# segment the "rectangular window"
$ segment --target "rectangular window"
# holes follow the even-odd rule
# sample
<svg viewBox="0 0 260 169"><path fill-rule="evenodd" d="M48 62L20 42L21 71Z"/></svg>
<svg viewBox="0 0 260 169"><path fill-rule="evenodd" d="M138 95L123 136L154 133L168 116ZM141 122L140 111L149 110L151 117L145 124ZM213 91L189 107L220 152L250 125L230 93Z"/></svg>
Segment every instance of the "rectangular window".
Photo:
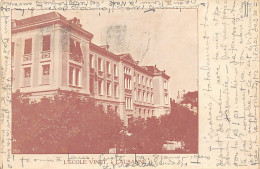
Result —
<svg viewBox="0 0 260 169"><path fill-rule="evenodd" d="M94 59L92 54L90 54L90 68L94 68Z"/></svg>
<svg viewBox="0 0 260 169"><path fill-rule="evenodd" d="M114 75L117 76L118 76L118 68L116 64L114 64Z"/></svg>
<svg viewBox="0 0 260 169"><path fill-rule="evenodd" d="M164 89L168 89L168 85L167 81L164 81Z"/></svg>
<svg viewBox="0 0 260 169"><path fill-rule="evenodd" d="M78 86L79 86L79 78L80 74L79 69L75 68L75 85Z"/></svg>
<svg viewBox="0 0 260 169"><path fill-rule="evenodd" d="M132 82L130 78L129 81L129 89L132 90Z"/></svg>
<svg viewBox="0 0 260 169"><path fill-rule="evenodd" d="M101 58L98 58L98 69L99 71L103 71L103 62Z"/></svg>
<svg viewBox="0 0 260 169"><path fill-rule="evenodd" d="M126 90L127 88L127 78L124 78L124 84Z"/></svg>
<svg viewBox="0 0 260 169"><path fill-rule="evenodd" d="M143 102L146 102L145 92L143 90Z"/></svg>
<svg viewBox="0 0 260 169"><path fill-rule="evenodd" d="M29 67L25 68L24 69L24 87L30 86L31 84L31 68Z"/></svg>
<svg viewBox="0 0 260 169"><path fill-rule="evenodd" d="M132 109L132 98L130 97L125 97L125 108L129 110L130 109Z"/></svg>
<svg viewBox="0 0 260 169"><path fill-rule="evenodd" d="M76 55L81 56L83 56L81 48L80 42L76 41Z"/></svg>
<svg viewBox="0 0 260 169"><path fill-rule="evenodd" d="M110 74L111 74L111 70L110 63L111 62L107 61L107 73Z"/></svg>
<svg viewBox="0 0 260 169"><path fill-rule="evenodd" d="M43 39L42 47L42 51L49 51L50 49L50 35L47 35L42 37Z"/></svg>
<svg viewBox="0 0 260 169"><path fill-rule="evenodd" d="M46 64L48 65L42 65L42 84L49 84L50 78L49 80L50 74L50 64Z"/></svg>
<svg viewBox="0 0 260 169"><path fill-rule="evenodd" d="M81 72L80 68L72 66L70 66L69 69L69 83L70 85L80 87L81 83Z"/></svg>
<svg viewBox="0 0 260 169"><path fill-rule="evenodd" d="M135 102L137 99L137 92L136 88L134 92L135 96Z"/></svg>
<svg viewBox="0 0 260 169"><path fill-rule="evenodd" d="M124 73L130 75L131 75L131 69L127 67L124 67Z"/></svg>
<svg viewBox="0 0 260 169"><path fill-rule="evenodd" d="M26 39L25 42L24 50L24 54L31 54L32 52L32 38L28 39Z"/></svg>
<svg viewBox="0 0 260 169"><path fill-rule="evenodd" d="M138 91L138 98L141 103L141 91Z"/></svg>
<svg viewBox="0 0 260 169"><path fill-rule="evenodd" d="M114 84L114 96L117 97L118 97L119 93L118 95L118 84Z"/></svg>
<svg viewBox="0 0 260 169"><path fill-rule="evenodd" d="M103 84L103 80L99 80L98 85L98 89L99 95L103 95L104 94L103 90L104 90Z"/></svg>
<svg viewBox="0 0 260 169"><path fill-rule="evenodd" d="M71 38L70 39L70 53L77 56L82 56L82 52L80 44L81 43Z"/></svg>
<svg viewBox="0 0 260 169"><path fill-rule="evenodd" d="M131 82L132 84L131 79L130 77L125 77L124 80L125 84L124 82L125 86L125 89L127 89L131 90L132 88Z"/></svg>
<svg viewBox="0 0 260 169"><path fill-rule="evenodd" d="M70 59L72 60L80 63L81 62L82 54L80 43L80 42L77 41L71 38L70 39Z"/></svg>
<svg viewBox="0 0 260 169"><path fill-rule="evenodd" d="M107 82L107 96L111 96L111 83L109 82Z"/></svg>
<svg viewBox="0 0 260 169"><path fill-rule="evenodd" d="M73 83L73 67L70 66L69 69L69 84L72 85Z"/></svg>

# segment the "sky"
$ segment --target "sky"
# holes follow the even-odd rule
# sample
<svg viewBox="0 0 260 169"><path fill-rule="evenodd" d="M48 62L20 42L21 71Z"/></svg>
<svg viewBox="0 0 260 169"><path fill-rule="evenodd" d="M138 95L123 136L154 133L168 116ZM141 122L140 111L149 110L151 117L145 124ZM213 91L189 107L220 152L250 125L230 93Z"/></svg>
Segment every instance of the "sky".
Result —
<svg viewBox="0 0 260 169"><path fill-rule="evenodd" d="M172 10L159 9L154 12L134 11L119 10L109 13L106 11L100 13L100 11L57 11L68 19L76 17L80 20L83 28L94 35L92 42L98 45L108 45L110 46L109 50L115 54L130 53L133 58L138 61L140 66L149 65L155 65L161 70L165 70L167 75L171 77L169 82L170 92L170 97L176 98L178 91L193 91L198 90L198 61L197 20L197 9L171 9ZM47 11L34 11L32 14L31 11L25 11L24 15L19 11L13 11L12 15L14 19L20 19L38 15L43 13L47 13Z"/></svg>

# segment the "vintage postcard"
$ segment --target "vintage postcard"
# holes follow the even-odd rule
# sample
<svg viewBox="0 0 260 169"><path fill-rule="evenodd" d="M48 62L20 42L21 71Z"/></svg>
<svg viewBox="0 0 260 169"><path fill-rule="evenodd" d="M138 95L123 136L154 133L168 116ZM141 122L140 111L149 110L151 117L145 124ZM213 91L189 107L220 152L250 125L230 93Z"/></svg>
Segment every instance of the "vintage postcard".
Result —
<svg viewBox="0 0 260 169"><path fill-rule="evenodd" d="M214 1L182 0L162 1L126 0L120 1L70 0L6 1L1 2L1 157L1 168L23 168L27 169L44 168L188 168L246 168L259 168L259 4L258 0L236 1L218 0Z"/></svg>

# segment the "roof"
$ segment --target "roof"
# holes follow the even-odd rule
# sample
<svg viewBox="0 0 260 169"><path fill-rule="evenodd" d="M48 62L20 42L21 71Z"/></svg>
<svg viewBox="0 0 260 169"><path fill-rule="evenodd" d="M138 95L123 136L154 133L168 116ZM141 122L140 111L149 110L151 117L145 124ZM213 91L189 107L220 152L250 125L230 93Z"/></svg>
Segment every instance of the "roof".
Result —
<svg viewBox="0 0 260 169"><path fill-rule="evenodd" d="M16 26L23 26L32 24L47 20L50 20L55 18L59 18L65 20L66 20L66 18L57 12L52 12L44 14L31 17L19 20L15 20L16 24Z"/></svg>
<svg viewBox="0 0 260 169"><path fill-rule="evenodd" d="M144 66L144 67L147 71L151 73L155 76L161 76L167 79L171 78L169 77L171 76L166 75L165 70L162 71L157 68L156 65L154 66Z"/></svg>
<svg viewBox="0 0 260 169"><path fill-rule="evenodd" d="M153 66L144 66L145 69L154 74L155 73L157 73L162 72L155 66L157 65Z"/></svg>
<svg viewBox="0 0 260 169"><path fill-rule="evenodd" d="M65 17L57 12L52 12L48 13L31 17L23 19L17 20L12 20L12 33L15 33L37 29L55 24L60 24L82 35L86 38L90 40L93 38L93 34L83 29L81 23L80 25L80 20L75 17L73 19L67 20L66 17Z"/></svg>
<svg viewBox="0 0 260 169"><path fill-rule="evenodd" d="M113 53L109 51L108 52L108 48L106 48L103 46L99 46L91 42L89 46L90 50L91 51L92 51L96 52L100 54L107 55L117 60L121 59L119 58L121 57L119 57Z"/></svg>
<svg viewBox="0 0 260 169"><path fill-rule="evenodd" d="M130 53L127 53L125 54L116 55L120 57L120 59L121 59L125 61L131 63L129 64L137 65Z"/></svg>

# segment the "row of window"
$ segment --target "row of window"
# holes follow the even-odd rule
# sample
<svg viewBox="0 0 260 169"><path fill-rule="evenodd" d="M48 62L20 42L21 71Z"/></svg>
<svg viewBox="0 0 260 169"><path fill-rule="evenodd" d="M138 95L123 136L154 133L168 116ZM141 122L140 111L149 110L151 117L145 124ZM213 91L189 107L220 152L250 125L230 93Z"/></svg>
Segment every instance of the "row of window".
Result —
<svg viewBox="0 0 260 169"><path fill-rule="evenodd" d="M112 96L112 87L113 87L113 96L117 98L119 97L119 90L117 82L116 84L115 82L113 86L112 85L112 83L108 81L106 83L106 93L107 91L106 95L108 96ZM98 81L98 92L100 96L101 94L101 96L105 94L104 82L105 81L101 79L99 80Z"/></svg>
<svg viewBox="0 0 260 169"><path fill-rule="evenodd" d="M124 79L125 89L127 89L131 90L132 89L131 78L132 77L125 77Z"/></svg>
<svg viewBox="0 0 260 169"><path fill-rule="evenodd" d="M137 108L138 115L139 117L143 118L147 119L146 118L154 116L154 110L147 109L143 109L139 108L138 110Z"/></svg>
<svg viewBox="0 0 260 169"><path fill-rule="evenodd" d="M42 40L41 38L42 43L42 47L41 51L49 51L50 49L51 37L50 35L49 35L42 36ZM32 53L32 38L28 38L30 39L25 39L24 46L24 54L27 55Z"/></svg>
<svg viewBox="0 0 260 169"><path fill-rule="evenodd" d="M137 74L136 76L135 74L134 81L135 83L142 84L144 86L148 87L153 88L153 86L152 79L146 78L145 77L140 75L141 74Z"/></svg>
<svg viewBox="0 0 260 169"><path fill-rule="evenodd" d="M51 83L50 82L50 64L44 64L42 65L41 66L41 82L40 82L42 85L47 84ZM32 73L31 66L27 67L24 67L23 70L23 75L24 73L23 77L25 77L21 80L23 80L23 87L27 87L31 86L31 81Z"/></svg>
<svg viewBox="0 0 260 169"><path fill-rule="evenodd" d="M131 69L127 67L124 67L124 73L130 75L131 75Z"/></svg>
<svg viewBox="0 0 260 169"><path fill-rule="evenodd" d="M126 109L131 110L133 107L132 102L132 98L130 97L125 97L125 107Z"/></svg>
<svg viewBox="0 0 260 169"><path fill-rule="evenodd" d="M82 52L80 42L77 41L71 38L70 39L70 59L75 61L77 62L81 62ZM51 35L43 35L41 39L42 46L41 47L41 51L44 52L50 51L51 43ZM32 53L32 38L27 38L29 39L25 39L24 44L24 55L31 55ZM11 54L13 57L14 51L14 43L13 41L12 46Z"/></svg>
<svg viewBox="0 0 260 169"><path fill-rule="evenodd" d="M79 62L81 62L82 52L81 47L79 42L71 38L70 39L70 59ZM141 83L145 86L153 88L153 85L152 80L138 74L134 79L134 83L138 81L138 84L142 84ZM50 50L51 36L49 35L44 35L46 36L42 36L42 51L48 51ZM30 38L25 40L24 52L25 56L32 53L32 38ZM78 78L78 71L76 71L76 75L72 74L72 70L70 70L70 72L72 76L70 76L70 85L75 84L79 84L78 80L73 80L73 78L79 79ZM103 59L99 57L98 60L98 69L99 71L103 71L104 66ZM108 60L106 63L107 73L111 75L111 64ZM92 54L90 54L90 62L91 68L94 68L94 58ZM118 68L117 64L114 64L114 75L118 77ZM124 73L130 75L131 75L131 69L127 67L124 67ZM131 89L131 79L127 79L128 81L125 88L130 89ZM12 57L14 53L14 43L12 43L12 48L11 53ZM166 84L164 84L166 90Z"/></svg>
<svg viewBox="0 0 260 169"><path fill-rule="evenodd" d="M140 102L153 103L154 103L153 94L154 93L151 93L135 89L135 100Z"/></svg>
<svg viewBox="0 0 260 169"><path fill-rule="evenodd" d="M104 70L104 59L103 59L99 57L98 58L98 71L99 71L103 72ZM111 62L110 61L106 61L106 72L109 74L113 73L112 72ZM95 60L93 54L90 54L90 67L94 69L95 67ZM114 64L113 68L114 72L114 76L118 76L118 68L117 64Z"/></svg>
<svg viewBox="0 0 260 169"><path fill-rule="evenodd" d="M125 75L124 79L125 89L127 89L131 90L132 89L132 85L131 76ZM147 77L145 81L143 80L141 81L143 81L143 85L149 87L153 88L153 84L151 78L149 81ZM137 75L134 79L134 82L136 82L136 79ZM143 78L144 80L144 76L142 76L142 80ZM138 75L140 79L141 76Z"/></svg>

